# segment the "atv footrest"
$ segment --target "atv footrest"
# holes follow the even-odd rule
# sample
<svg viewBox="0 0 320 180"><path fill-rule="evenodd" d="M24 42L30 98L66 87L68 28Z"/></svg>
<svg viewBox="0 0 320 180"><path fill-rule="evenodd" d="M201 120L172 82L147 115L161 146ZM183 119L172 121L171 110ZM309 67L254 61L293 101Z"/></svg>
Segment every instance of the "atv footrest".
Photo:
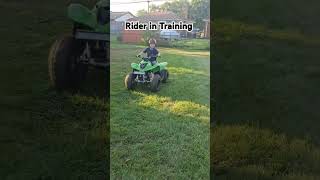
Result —
<svg viewBox="0 0 320 180"><path fill-rule="evenodd" d="M138 80L136 79L135 81L139 83L150 83L150 81Z"/></svg>
<svg viewBox="0 0 320 180"><path fill-rule="evenodd" d="M134 71L133 74L140 75L145 75L145 72L142 72Z"/></svg>
<svg viewBox="0 0 320 180"><path fill-rule="evenodd" d="M79 31L79 30L75 32L75 38L77 39L94 40L98 40L109 41L110 39L109 34L105 33L102 33L90 31Z"/></svg>

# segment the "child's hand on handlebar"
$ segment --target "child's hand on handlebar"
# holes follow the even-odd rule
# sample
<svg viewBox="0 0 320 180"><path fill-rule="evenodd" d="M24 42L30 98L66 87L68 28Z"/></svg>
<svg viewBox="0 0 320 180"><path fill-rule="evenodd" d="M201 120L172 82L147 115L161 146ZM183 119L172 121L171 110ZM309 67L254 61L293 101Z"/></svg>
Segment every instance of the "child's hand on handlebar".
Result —
<svg viewBox="0 0 320 180"><path fill-rule="evenodd" d="M137 55L135 56L139 58L142 56L139 54Z"/></svg>

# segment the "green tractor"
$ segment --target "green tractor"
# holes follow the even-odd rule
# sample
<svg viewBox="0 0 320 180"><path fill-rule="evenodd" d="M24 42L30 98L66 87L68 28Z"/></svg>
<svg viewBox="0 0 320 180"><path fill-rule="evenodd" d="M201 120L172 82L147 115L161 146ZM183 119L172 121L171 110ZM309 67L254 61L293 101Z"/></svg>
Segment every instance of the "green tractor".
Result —
<svg viewBox="0 0 320 180"><path fill-rule="evenodd" d="M88 67L92 66L100 69L107 70L109 66L109 51L110 39L109 32L110 12L109 1L101 0L91 10L80 4L70 4L68 8L68 17L73 23L73 30L70 35L64 36L54 42L50 50L48 61L49 74L51 85L57 89L61 90L70 88L74 89L79 87L80 83L84 80L88 71Z"/></svg>
<svg viewBox="0 0 320 180"><path fill-rule="evenodd" d="M138 84L144 84L148 86L152 92L156 92L160 90L160 83L166 83L169 77L169 73L166 67L167 66L167 62L165 62L157 63L153 65L149 59L153 57L142 57L142 61L139 63L132 63L130 67L134 70L132 72L128 74L125 78L125 85L128 90L133 90L136 86Z"/></svg>

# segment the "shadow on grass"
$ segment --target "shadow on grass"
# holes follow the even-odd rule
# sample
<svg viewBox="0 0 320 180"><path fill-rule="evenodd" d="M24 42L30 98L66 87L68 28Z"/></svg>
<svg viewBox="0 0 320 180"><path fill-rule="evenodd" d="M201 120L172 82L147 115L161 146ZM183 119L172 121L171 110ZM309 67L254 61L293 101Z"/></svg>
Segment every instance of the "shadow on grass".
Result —
<svg viewBox="0 0 320 180"><path fill-rule="evenodd" d="M1 131L5 133L1 140L6 142L6 146L1 148L6 156L2 156L1 161L7 164L0 164L2 170L0 172L2 177L9 179L105 179L109 174L108 138L109 134L108 129L109 124L107 122L109 114L107 95L102 88L104 88L102 79L99 73L95 77L95 73L89 75L91 79L87 84L79 93L73 94L66 92L58 93L54 90L44 89L32 95L32 102L25 104L24 108L16 107L11 107L1 113L3 117ZM17 95L18 99L24 96ZM7 136L6 133L10 134L15 136Z"/></svg>
<svg viewBox="0 0 320 180"><path fill-rule="evenodd" d="M310 141L302 139L293 139L289 138L284 134L278 134L270 130L257 128L252 126L238 125L233 125L231 126L218 126L215 128L211 128L211 153L211 173L215 173L218 179L236 178L239 174L247 178L262 179L282 178L287 179L293 178L294 179L308 179L312 177L316 179L320 177L320 148Z"/></svg>
<svg viewBox="0 0 320 180"><path fill-rule="evenodd" d="M239 176L245 179L319 179L319 147L320 139L318 131L320 115L316 109L319 105L319 98L315 95L319 88L318 82L320 77L317 71L319 67L319 55L318 51L319 39L305 36L293 32L277 31L268 31L259 27L247 27L243 24L232 23L224 27L216 27L217 35L213 42L215 49L215 57L213 74L214 82L217 86L214 93L217 106L213 108L215 117L218 122L217 128L211 129L211 151L213 159L211 159L212 169L218 175L216 179L235 179Z"/></svg>
<svg viewBox="0 0 320 180"><path fill-rule="evenodd" d="M1 58L3 62L0 68L2 86L0 92L0 124L0 139L1 143L0 172L1 179L106 179L109 169L107 160L108 154L106 146L108 131L106 118L109 114L106 110L108 106L105 93L98 88L104 88L104 80L100 81L99 76L86 81L80 92L74 94L67 92L58 93L48 87L48 69L47 58L49 49L56 36L63 34L71 34L72 28L72 22L66 17L67 5L65 0L45 1L31 0L29 1L1 1L1 17L7 17L2 20L1 33Z"/></svg>
<svg viewBox="0 0 320 180"><path fill-rule="evenodd" d="M302 42L291 43L291 40L295 41L296 35L289 35L280 40L276 40L268 35L263 39L256 36L239 36L235 39L228 40L228 36L233 36L233 34L243 33L240 28L235 30L227 31L223 32L217 31L217 36L214 42L216 49L213 76L215 83L219 85L215 92L216 100L219 105L215 108L216 118L223 124L230 124L239 123L260 125L258 127L269 128L278 132L286 132L290 137L311 138L315 143L320 144L320 139L318 131L318 120L320 116L315 107L319 105L319 99L316 93L320 86L316 83L319 79L319 54L316 46L312 46L307 45ZM259 32L263 34L267 32Z"/></svg>
<svg viewBox="0 0 320 180"><path fill-rule="evenodd" d="M110 87L109 78L109 71L102 70L98 69L91 68L88 74L87 75L86 80L82 83L80 89L76 92L72 92L74 93L78 93L82 95L90 96L94 96L105 99L108 98L109 98L109 91Z"/></svg>

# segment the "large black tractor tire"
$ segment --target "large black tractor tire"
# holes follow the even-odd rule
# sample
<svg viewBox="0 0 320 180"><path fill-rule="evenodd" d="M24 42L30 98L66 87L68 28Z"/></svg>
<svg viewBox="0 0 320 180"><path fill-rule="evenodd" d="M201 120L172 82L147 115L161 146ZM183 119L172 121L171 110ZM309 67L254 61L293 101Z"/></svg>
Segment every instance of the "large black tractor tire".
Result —
<svg viewBox="0 0 320 180"><path fill-rule="evenodd" d="M136 82L134 81L135 79L135 75L132 73L128 74L125 78L125 87L129 90L133 90L135 88Z"/></svg>
<svg viewBox="0 0 320 180"><path fill-rule="evenodd" d="M51 84L55 89L62 90L72 88L74 89L79 87L80 82L84 80L88 69L87 65L79 63L77 63L77 59L81 52L80 43L76 41L73 37L66 36L55 41L50 50L48 60L49 76Z"/></svg>
<svg viewBox="0 0 320 180"><path fill-rule="evenodd" d="M168 70L165 69L161 71L162 81L164 83L166 83L169 77L169 73Z"/></svg>
<svg viewBox="0 0 320 180"><path fill-rule="evenodd" d="M160 88L161 76L158 74L154 74L154 78L153 76L151 83L150 81L150 88L152 92L156 92L160 90Z"/></svg>

